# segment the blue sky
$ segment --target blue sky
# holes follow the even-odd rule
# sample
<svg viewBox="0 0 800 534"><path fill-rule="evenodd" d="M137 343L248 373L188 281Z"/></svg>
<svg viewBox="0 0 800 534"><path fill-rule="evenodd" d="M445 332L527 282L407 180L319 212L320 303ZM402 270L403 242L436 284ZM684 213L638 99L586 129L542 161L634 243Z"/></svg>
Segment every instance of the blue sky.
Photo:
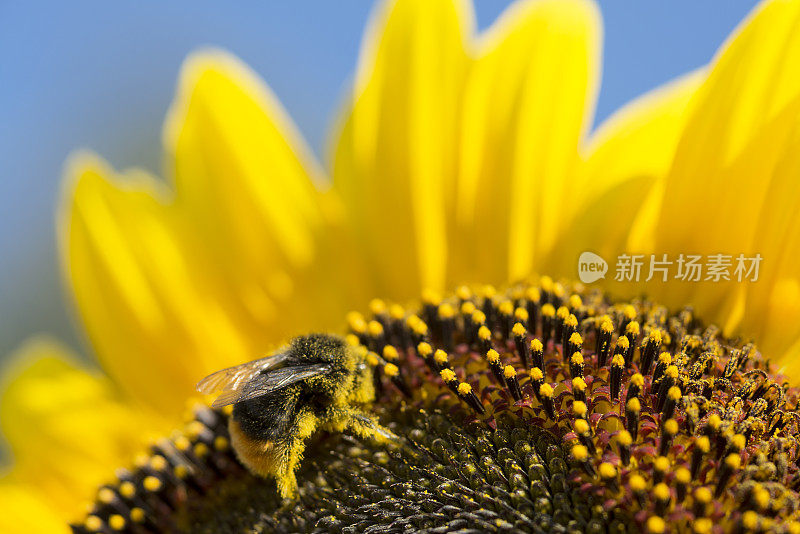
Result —
<svg viewBox="0 0 800 534"><path fill-rule="evenodd" d="M80 348L57 269L54 233L54 210L63 160L72 149L85 146L99 152L117 168L137 165L158 173L161 164L160 135L162 119L170 101L180 63L189 51L204 45L222 46L238 55L263 76L281 100L313 148L319 153L336 106L352 75L363 28L371 8L371 1L222 2L205 0L163 2L158 0L49 2L0 0L0 358L33 333L46 332ZM597 122L632 98L706 62L755 3L751 1L674 0L670 2L615 0L600 2L605 27L603 78L597 110ZM509 2L498 0L476 0L478 27L487 27Z"/></svg>

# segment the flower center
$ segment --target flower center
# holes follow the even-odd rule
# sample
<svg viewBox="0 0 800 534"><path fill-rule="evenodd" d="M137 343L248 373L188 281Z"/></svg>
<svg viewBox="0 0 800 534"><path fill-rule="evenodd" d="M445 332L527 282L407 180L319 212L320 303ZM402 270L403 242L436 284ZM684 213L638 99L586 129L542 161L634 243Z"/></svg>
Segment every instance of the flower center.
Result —
<svg viewBox="0 0 800 534"><path fill-rule="evenodd" d="M199 407L182 435L154 444L150 455L99 492L92 514L75 530L172 529L208 531L428 531L627 532L634 529L663 533L669 524L679 531L710 532L715 524L729 530L798 532L798 391L772 372L753 345L724 338L715 326L703 327L688 307L675 313L651 302L612 303L600 292L562 286L544 277L539 285L517 285L500 294L488 286L476 291L463 287L444 299L429 293L416 313L373 300L369 319L357 313L348 315L350 350L361 351L376 370L377 399L372 407L382 424L401 438L398 443L380 444L343 434L319 433L313 437L297 475L300 488L298 500L280 503L273 482L254 478L239 465L227 442L226 413Z"/></svg>

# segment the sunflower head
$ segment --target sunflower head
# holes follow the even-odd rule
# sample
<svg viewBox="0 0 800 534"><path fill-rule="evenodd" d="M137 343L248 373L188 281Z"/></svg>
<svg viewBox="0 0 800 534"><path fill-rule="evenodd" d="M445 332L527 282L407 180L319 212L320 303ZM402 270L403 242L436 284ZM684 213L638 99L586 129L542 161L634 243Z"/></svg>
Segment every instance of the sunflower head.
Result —
<svg viewBox="0 0 800 534"><path fill-rule="evenodd" d="M645 300L612 303L603 293L545 279L539 284L520 284L503 291L461 289L445 297L423 296L421 308L408 310L373 303L371 318L351 313L347 343L372 357L378 390L373 412L399 439L382 444L344 434L317 434L311 441L298 473L299 497L281 502L272 483L250 475L238 464L229 445L225 413L199 407L183 432L154 444L150 454L99 491L93 511L77 530L100 530L135 524L213 532L289 530L360 532L369 530L442 532L470 528L486 531L563 532L666 532L669 528L690 532L798 532L798 504L798 391L772 370L753 344L725 337L715 325L703 325L688 307L671 314L664 306Z"/></svg>

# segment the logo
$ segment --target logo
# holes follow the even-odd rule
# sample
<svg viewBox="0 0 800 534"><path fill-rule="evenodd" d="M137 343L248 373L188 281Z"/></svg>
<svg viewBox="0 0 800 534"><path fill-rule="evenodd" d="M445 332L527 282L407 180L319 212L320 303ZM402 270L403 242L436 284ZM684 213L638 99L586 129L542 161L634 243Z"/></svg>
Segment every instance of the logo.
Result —
<svg viewBox="0 0 800 534"><path fill-rule="evenodd" d="M608 263L601 257L594 253L586 251L581 254L578 261L578 276L581 282L586 283L592 283L604 277L608 270Z"/></svg>

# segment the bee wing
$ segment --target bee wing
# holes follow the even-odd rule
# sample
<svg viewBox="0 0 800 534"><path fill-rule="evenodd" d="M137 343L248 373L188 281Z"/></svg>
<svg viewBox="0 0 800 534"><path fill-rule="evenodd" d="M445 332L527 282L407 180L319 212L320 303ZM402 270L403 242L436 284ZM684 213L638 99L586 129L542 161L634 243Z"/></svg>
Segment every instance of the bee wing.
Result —
<svg viewBox="0 0 800 534"><path fill-rule="evenodd" d="M331 367L327 364L310 364L281 368L261 373L242 385L238 390L226 390L214 400L211 407L218 408L259 397L302 380L328 372Z"/></svg>
<svg viewBox="0 0 800 534"><path fill-rule="evenodd" d="M285 361L287 357L287 353L276 353L257 360L220 370L207 376L196 385L197 391L204 394L211 394L218 390L229 391L236 391L240 389L252 379L260 373L275 367Z"/></svg>

